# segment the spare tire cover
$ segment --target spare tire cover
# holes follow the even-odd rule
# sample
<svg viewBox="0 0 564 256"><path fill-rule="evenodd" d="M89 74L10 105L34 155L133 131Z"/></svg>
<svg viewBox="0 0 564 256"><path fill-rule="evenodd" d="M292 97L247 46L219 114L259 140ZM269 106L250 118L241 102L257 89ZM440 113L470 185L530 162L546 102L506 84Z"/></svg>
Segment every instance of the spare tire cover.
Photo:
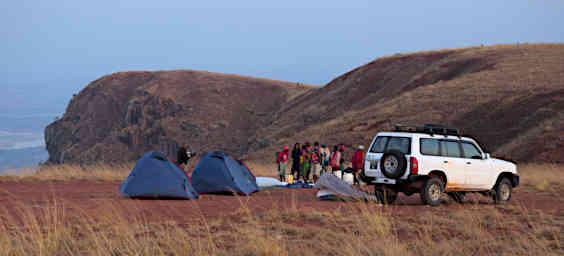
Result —
<svg viewBox="0 0 564 256"><path fill-rule="evenodd" d="M383 175L388 178L393 179L397 179L401 177L405 174L406 170L407 162L405 155L401 152L396 150L391 150L386 152L385 152L380 160L380 169Z"/></svg>

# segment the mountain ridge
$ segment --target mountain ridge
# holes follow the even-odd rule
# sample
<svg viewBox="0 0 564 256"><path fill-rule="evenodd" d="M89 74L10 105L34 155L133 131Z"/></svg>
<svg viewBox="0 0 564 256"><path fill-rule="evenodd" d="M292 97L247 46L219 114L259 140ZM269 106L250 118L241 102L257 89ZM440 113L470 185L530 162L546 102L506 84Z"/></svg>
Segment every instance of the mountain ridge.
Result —
<svg viewBox="0 0 564 256"><path fill-rule="evenodd" d="M381 57L345 73L319 88L293 83L234 75L187 70L115 73L93 81L71 101L64 116L46 128L46 142L52 163L134 160L144 151L154 149L171 152L183 141L188 141L198 151L221 149L259 161L271 161L273 154L281 145L307 141L318 141L329 144L344 143L350 147L361 144L366 146L378 131L391 129L395 123L412 124L441 123L457 127L475 136L493 153L500 154L522 161L562 161L564 154L557 149L564 146L564 115L564 44L518 44L427 51ZM84 125L80 115L90 117ZM93 131L92 127L104 127L103 131ZM108 156L117 153L121 158Z"/></svg>

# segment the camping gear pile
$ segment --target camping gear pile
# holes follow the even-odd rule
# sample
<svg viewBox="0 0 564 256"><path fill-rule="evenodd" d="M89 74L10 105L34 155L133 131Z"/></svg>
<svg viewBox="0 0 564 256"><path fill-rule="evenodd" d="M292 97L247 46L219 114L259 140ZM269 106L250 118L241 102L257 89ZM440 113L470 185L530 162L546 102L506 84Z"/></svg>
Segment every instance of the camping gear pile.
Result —
<svg viewBox="0 0 564 256"><path fill-rule="evenodd" d="M378 202L377 197L359 189L354 187L350 184L344 181L335 175L329 173L325 173L318 179L314 187L320 189L317 195L319 200L343 200L347 201L350 200L359 201L357 200L366 201L373 201Z"/></svg>
<svg viewBox="0 0 564 256"><path fill-rule="evenodd" d="M133 198L166 198L189 199L197 198L199 194L212 193L235 193L248 195L259 190L256 180L250 169L244 165L241 161L235 159L224 152L218 151L206 154L197 165L191 177L188 176L181 166L178 165L161 152L152 151L145 154L136 164L132 171L120 186L120 192L123 196L127 196Z"/></svg>

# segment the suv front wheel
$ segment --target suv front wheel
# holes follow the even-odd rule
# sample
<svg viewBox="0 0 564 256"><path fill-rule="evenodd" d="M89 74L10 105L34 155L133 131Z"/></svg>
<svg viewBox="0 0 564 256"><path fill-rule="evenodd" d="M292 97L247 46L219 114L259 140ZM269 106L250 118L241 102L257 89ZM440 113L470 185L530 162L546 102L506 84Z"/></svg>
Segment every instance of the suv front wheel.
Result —
<svg viewBox="0 0 564 256"><path fill-rule="evenodd" d="M425 181L424 185L420 193L421 198L423 202L431 206L436 206L440 205L441 196L443 191L443 182L438 178L436 178L432 177Z"/></svg>
<svg viewBox="0 0 564 256"><path fill-rule="evenodd" d="M510 200L512 192L512 185L510 181L506 178L503 178L495 188L493 198L496 204L503 204Z"/></svg>

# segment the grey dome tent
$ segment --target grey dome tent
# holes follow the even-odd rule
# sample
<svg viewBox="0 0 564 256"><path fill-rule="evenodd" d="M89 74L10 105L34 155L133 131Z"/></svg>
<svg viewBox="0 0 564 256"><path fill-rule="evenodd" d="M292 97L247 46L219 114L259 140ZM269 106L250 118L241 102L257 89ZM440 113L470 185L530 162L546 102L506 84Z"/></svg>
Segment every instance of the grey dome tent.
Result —
<svg viewBox="0 0 564 256"><path fill-rule="evenodd" d="M189 199L197 198L198 194L192 186L189 176L178 166L173 162L163 153L156 151L152 151L145 154L137 163L129 175L120 186L120 192L123 196L127 196L135 198L166 198Z"/></svg>
<svg viewBox="0 0 564 256"><path fill-rule="evenodd" d="M199 193L211 193L234 192L240 194L248 195L259 190L256 179L251 170L240 161L221 151L216 151L205 155L197 164L191 176L195 190Z"/></svg>

